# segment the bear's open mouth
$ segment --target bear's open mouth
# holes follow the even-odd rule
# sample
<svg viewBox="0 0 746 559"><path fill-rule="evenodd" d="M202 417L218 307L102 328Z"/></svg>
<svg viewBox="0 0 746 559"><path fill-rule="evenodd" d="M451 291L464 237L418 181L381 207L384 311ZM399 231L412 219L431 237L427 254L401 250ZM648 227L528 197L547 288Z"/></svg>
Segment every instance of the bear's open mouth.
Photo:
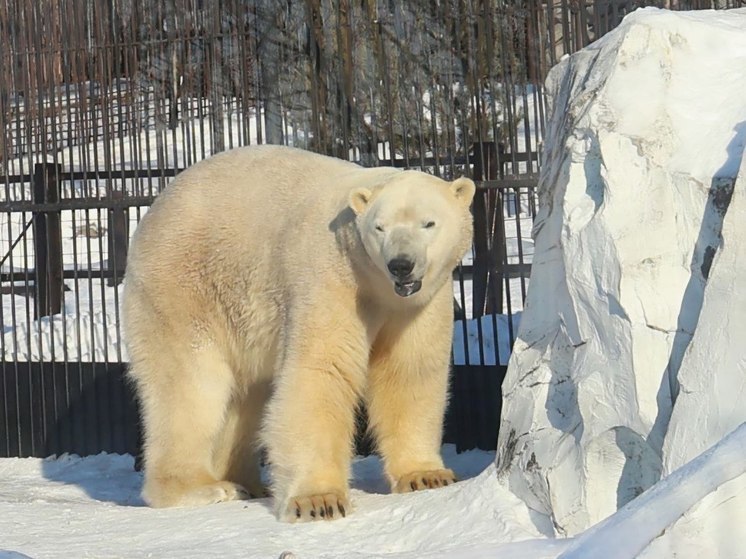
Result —
<svg viewBox="0 0 746 559"><path fill-rule="evenodd" d="M421 289L422 283L419 279L414 281L406 282L394 282L395 291L399 296L403 297L407 297L412 295L417 292Z"/></svg>

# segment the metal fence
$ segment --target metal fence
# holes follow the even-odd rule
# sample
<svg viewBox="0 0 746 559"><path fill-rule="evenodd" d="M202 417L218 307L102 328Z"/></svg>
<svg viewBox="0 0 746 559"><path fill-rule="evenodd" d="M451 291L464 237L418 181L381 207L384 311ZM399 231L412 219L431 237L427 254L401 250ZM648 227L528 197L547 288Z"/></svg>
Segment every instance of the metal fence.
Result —
<svg viewBox="0 0 746 559"><path fill-rule="evenodd" d="M475 239L473 249L454 275L455 326L453 391L445 438L462 448L494 448L500 409L500 387L528 287L533 246L531 233L545 110L542 79L560 56L584 46L618 24L626 13L647 2L616 0L457 0L398 2L334 0L281 1L277 0L0 0L0 313L2 365L0 384L0 456L43 456L53 453L137 452L137 411L122 375L127 360L119 330L119 301L130 235L156 195L185 167L223 149L257 143L283 143L356 161L365 166L390 165L419 169L447 178L468 174L480 185L474 203ZM744 0L654 3L668 8L736 7Z"/></svg>

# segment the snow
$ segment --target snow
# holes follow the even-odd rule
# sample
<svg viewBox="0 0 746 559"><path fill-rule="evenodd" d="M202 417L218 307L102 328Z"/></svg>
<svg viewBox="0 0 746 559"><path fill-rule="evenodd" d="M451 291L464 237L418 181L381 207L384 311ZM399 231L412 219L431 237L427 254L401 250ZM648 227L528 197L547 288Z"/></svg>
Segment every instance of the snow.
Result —
<svg viewBox="0 0 746 559"><path fill-rule="evenodd" d="M728 214L725 202L742 160L746 135L746 10L678 13L650 8L633 12L617 29L584 50L561 61L546 80L552 100L539 187L540 210L534 226L535 250L531 285L504 385L498 463L501 479L533 509L551 516L559 534L574 535L601 521L746 420L746 407L739 404L746 385L740 340L746 336L744 294L739 284L746 271L743 255L743 178Z"/></svg>
<svg viewBox="0 0 746 559"><path fill-rule="evenodd" d="M736 528L735 519L743 519L746 510L746 469L746 423L724 437L719 443L694 459L607 519L578 536L565 552L560 555L560 559L573 559L589 557L603 557L607 559L621 559L638 556L645 550L643 557L666 557L671 540L665 530L694 507L715 499L718 505L731 501L733 516L730 520L721 516L699 516L700 523L697 527L698 548L703 545L704 556L697 554L695 549L678 546L680 554L672 557L712 557L733 558L746 556L746 534L742 529L728 530L729 524Z"/></svg>
<svg viewBox="0 0 746 559"><path fill-rule="evenodd" d="M377 457L357 458L353 466L353 514L330 523L286 524L275 521L268 499L232 502L198 508L152 509L144 506L138 494L143 476L133 469L133 457L103 454L83 458L68 455L47 459L1 459L0 469L0 559L23 557L179 557L187 559L211 556L253 558L281 557L284 552L286 559L383 557L400 559L437 558L565 559L630 558L641 552L644 559L675 557L683 559L715 558L730 559L746 558L746 533L741 528L746 508L746 423L715 445L603 522L574 538L553 538L550 520L532 511L506 489L496 476L493 453L475 450L456 455L453 445L443 447L444 459L462 481L446 488L401 495L387 494Z"/></svg>
<svg viewBox="0 0 746 559"><path fill-rule="evenodd" d="M521 311L516 311L511 316L505 315L486 315L476 319L464 321L459 319L454 323L453 345L454 365L507 365L510 354L511 337L513 340L520 324Z"/></svg>
<svg viewBox="0 0 746 559"><path fill-rule="evenodd" d="M423 553L441 553L467 542L496 543L541 537L525 506L498 484L494 474L493 453L475 450L457 455L453 446L444 447L447 464L465 481L448 488L404 495L387 495L379 461L376 457L358 458L353 466L353 504L357 509L345 519L319 524L293 525L276 522L268 499L226 503L209 507L156 510L144 506L139 496L142 475L134 471L132 457L106 454L84 458L65 456L55 460L21 459L0 459L0 527L0 547L40 558L63 555L104 557L121 556L189 557L220 556L275 558L287 550L299 557L364 557L379 556L416 557Z"/></svg>

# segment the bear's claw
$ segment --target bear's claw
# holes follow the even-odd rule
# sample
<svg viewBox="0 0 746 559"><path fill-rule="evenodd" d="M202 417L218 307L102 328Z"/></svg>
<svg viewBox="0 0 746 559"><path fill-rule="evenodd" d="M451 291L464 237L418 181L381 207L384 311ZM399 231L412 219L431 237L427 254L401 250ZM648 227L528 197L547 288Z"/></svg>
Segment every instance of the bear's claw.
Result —
<svg viewBox="0 0 746 559"><path fill-rule="evenodd" d="M439 469L441 470L423 471L415 472L402 476L397 482L392 491L398 493L403 493L416 491L424 489L430 489L449 485L457 480L452 470L448 469Z"/></svg>
<svg viewBox="0 0 746 559"><path fill-rule="evenodd" d="M289 501L282 519L289 522L299 522L325 520L331 520L345 517L350 507L349 502L347 498L336 493L325 493L327 494L299 497L292 497Z"/></svg>

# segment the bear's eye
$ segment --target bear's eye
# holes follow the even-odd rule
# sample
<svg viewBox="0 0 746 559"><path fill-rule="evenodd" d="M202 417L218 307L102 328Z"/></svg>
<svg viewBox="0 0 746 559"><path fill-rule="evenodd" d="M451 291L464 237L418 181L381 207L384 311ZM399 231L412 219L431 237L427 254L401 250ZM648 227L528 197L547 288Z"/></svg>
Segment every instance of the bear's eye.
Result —
<svg viewBox="0 0 746 559"><path fill-rule="evenodd" d="M380 232L384 232L384 229L383 225L380 224L376 224L375 227L376 231Z"/></svg>
<svg viewBox="0 0 746 559"><path fill-rule="evenodd" d="M428 229L432 228L435 226L435 222L433 221L428 221L424 223L423 228Z"/></svg>

